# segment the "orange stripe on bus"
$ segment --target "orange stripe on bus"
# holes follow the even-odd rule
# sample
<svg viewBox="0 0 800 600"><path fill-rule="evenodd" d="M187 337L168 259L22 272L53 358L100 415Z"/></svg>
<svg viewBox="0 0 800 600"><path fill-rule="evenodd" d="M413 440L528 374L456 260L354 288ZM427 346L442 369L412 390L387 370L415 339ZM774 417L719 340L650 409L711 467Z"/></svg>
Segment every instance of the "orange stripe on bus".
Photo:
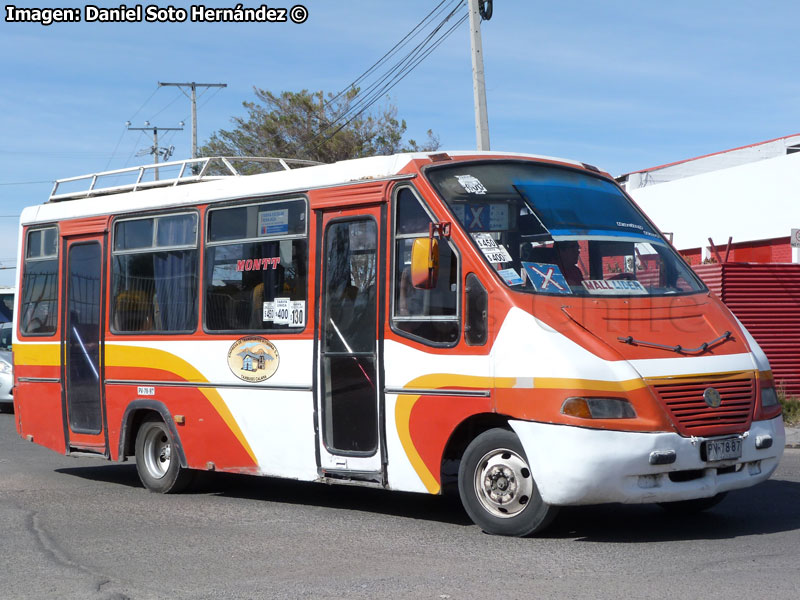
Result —
<svg viewBox="0 0 800 600"><path fill-rule="evenodd" d="M170 371L181 377L186 381L201 383L209 382L196 368L181 358L168 352L152 348L132 346L106 345L106 366L113 367L132 367L137 366L146 367L157 365L162 369ZM258 464L256 457L235 419L217 390L213 388L199 388L200 392L205 396L252 459L254 464Z"/></svg>

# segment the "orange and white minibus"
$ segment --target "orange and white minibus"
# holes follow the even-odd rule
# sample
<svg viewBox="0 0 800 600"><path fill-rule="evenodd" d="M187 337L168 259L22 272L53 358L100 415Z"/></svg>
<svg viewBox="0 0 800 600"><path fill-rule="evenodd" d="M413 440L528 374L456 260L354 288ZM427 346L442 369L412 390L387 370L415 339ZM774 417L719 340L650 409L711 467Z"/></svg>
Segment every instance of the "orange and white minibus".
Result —
<svg viewBox="0 0 800 600"><path fill-rule="evenodd" d="M180 170L174 177L148 177L156 167L139 167L134 183L103 185L126 175L124 171L60 180L45 204L24 209L21 218L14 354L16 428L21 436L58 452L124 461L133 456L143 485L154 492L180 492L199 471L232 472L435 494L456 486L468 515L485 531L520 536L543 530L560 506L613 502L658 503L669 509L698 510L712 506L728 491L761 483L775 471L783 451L785 433L770 367L762 350L727 308L707 288L611 176L581 162L510 153L444 152L374 157L321 165L244 175L231 159L200 159L157 165Z"/></svg>

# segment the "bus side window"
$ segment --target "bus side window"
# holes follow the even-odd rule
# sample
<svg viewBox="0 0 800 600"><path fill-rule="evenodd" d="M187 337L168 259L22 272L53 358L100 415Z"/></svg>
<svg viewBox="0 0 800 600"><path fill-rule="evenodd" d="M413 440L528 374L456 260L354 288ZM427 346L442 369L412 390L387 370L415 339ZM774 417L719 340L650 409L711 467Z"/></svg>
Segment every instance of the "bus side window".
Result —
<svg viewBox="0 0 800 600"><path fill-rule="evenodd" d="M111 331L122 333L165 332L188 332L196 330L198 298L198 258L197 213L181 213L142 218L119 220L114 224L111 301Z"/></svg>
<svg viewBox="0 0 800 600"><path fill-rule="evenodd" d="M279 331L289 333L302 332L306 327L307 273L308 256L307 205L304 198L292 198L209 208L207 225L205 257L205 329L212 332L235 331Z"/></svg>
<svg viewBox="0 0 800 600"><path fill-rule="evenodd" d="M392 324L394 329L411 337L438 344L453 344L458 340L460 329L458 310L458 256L448 240L439 239L439 274L436 287L429 290L414 288L410 278L411 248L415 239L429 236L429 225L433 220L411 189L404 186L395 196L394 211L394 261L393 274L394 286Z"/></svg>
<svg viewBox="0 0 800 600"><path fill-rule="evenodd" d="M50 335L56 332L58 311L58 233L55 227L28 231L27 235L21 292L20 315L20 330L24 335Z"/></svg>

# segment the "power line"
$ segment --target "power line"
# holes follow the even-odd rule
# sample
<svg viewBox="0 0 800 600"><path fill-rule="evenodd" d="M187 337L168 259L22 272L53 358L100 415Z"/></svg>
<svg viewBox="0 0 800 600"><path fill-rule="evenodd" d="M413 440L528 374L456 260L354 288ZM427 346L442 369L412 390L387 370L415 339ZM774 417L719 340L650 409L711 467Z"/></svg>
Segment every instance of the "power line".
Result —
<svg viewBox="0 0 800 600"><path fill-rule="evenodd" d="M176 93L172 100L171 100L162 108L154 114L153 113L150 117L151 120L162 113L179 99L180 99L183 94L181 90L177 93Z"/></svg>
<svg viewBox="0 0 800 600"><path fill-rule="evenodd" d="M121 142L127 129L127 126L123 126L123 129L121 134L110 157L109 158L104 170L107 170L114 158ZM126 121L131 122L158 91L159 87L157 86L150 95L130 117ZM125 164L130 160L130 156Z"/></svg>
<svg viewBox="0 0 800 600"><path fill-rule="evenodd" d="M461 16L447 29L442 31L444 26L450 21L465 4L464 0L457 0L446 8L453 7L448 14L425 36L423 40L401 58L366 89L358 92L344 112L336 117L327 127L323 129L302 147L307 147L324 136L323 140L315 145L315 149L327 142L369 108L402 80L444 42L468 17L468 13ZM441 2L430 14L444 12L440 8L445 2ZM411 34L407 34L403 40L407 40ZM431 16L429 15L421 23L425 22ZM402 44L402 42L395 45L395 49ZM362 74L356 81L364 78ZM342 92L333 98L340 97ZM333 128L333 132L326 136ZM340 126L335 126L343 121Z"/></svg>
<svg viewBox="0 0 800 600"><path fill-rule="evenodd" d="M0 183L0 186L7 186L28 185L48 183L53 183L53 180L42 180L40 181L34 181L12 182L4 182Z"/></svg>
<svg viewBox="0 0 800 600"><path fill-rule="evenodd" d="M372 105L400 81L445 40L453 30L465 20L466 16L443 34L438 40L432 41L449 19L453 17L460 6L461 2L440 22L426 38L404 57L393 66L382 78L365 91L365 95L346 111L343 117L354 112L360 114ZM432 44L426 51L426 46Z"/></svg>
<svg viewBox="0 0 800 600"><path fill-rule="evenodd" d="M463 0L455 0L455 5L445 17L413 48L404 56L397 61L386 71L382 75L378 75L376 80L365 88L359 90L344 113L337 116L337 120L346 118L350 114L354 112L364 112L359 110L364 104L371 105L370 99L374 97L380 97L392 87L383 84L396 72L401 69L431 41L441 28L455 13L463 4ZM437 16L449 8L449 6L437 11ZM440 5L433 11L439 10ZM449 5L453 7L453 2Z"/></svg>
<svg viewBox="0 0 800 600"><path fill-rule="evenodd" d="M128 121L132 121L136 116L142 109L158 91L159 87L157 86L150 95L135 112L132 116L128 118Z"/></svg>
<svg viewBox="0 0 800 600"><path fill-rule="evenodd" d="M184 83L172 83L158 82L158 87L169 86L176 87L185 95L191 99L191 123L192 149L191 158L196 158L197 154L197 118L196 114L197 106L197 100L196 91L198 87L207 89L212 87L221 88L227 87L226 83L197 83L193 81ZM187 94L184 90L184 86L191 90L191 95Z"/></svg>
<svg viewBox="0 0 800 600"><path fill-rule="evenodd" d="M334 101L340 97L347 91L356 86L359 82L365 78L389 57L398 49L403 46L416 30L420 28L447 0L443 0L427 15L405 36L368 69L329 100L329 102Z"/></svg>
<svg viewBox="0 0 800 600"><path fill-rule="evenodd" d="M113 151L106 164L104 171L107 171L112 161L127 130L127 127L124 126Z"/></svg>
<svg viewBox="0 0 800 600"><path fill-rule="evenodd" d="M127 167L130 161L133 157L136 152L139 141L141 137L145 135L143 131L141 132L140 133L140 137L137 138L134 142L133 148L130 154L124 164L122 168Z"/></svg>

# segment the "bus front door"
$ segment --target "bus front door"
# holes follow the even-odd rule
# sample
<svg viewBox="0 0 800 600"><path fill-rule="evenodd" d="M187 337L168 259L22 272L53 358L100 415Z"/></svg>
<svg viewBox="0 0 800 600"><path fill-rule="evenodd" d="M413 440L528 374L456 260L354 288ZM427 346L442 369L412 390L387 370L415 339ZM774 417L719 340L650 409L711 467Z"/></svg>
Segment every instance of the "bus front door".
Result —
<svg viewBox="0 0 800 600"><path fill-rule="evenodd" d="M104 411L102 369L101 363L103 336L102 289L104 257L104 238L99 236L82 236L65 239L66 275L64 283L66 300L63 315L62 364L65 386L65 432L70 450L78 450L107 455L108 449Z"/></svg>
<svg viewBox="0 0 800 600"><path fill-rule="evenodd" d="M385 265L384 209L369 207L323 214L318 223L323 232L321 259L321 281L317 296L320 300L320 320L317 363L320 469L322 476L382 481L381 441L382 391L381 347L378 336L380 317L379 307L383 305L383 269Z"/></svg>

